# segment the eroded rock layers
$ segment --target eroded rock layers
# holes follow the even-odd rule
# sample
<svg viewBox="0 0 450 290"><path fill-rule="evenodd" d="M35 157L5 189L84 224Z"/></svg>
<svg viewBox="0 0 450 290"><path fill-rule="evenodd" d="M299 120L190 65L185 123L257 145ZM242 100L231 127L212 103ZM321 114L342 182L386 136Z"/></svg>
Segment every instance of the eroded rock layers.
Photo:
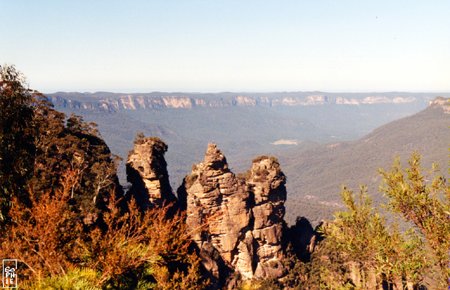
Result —
<svg viewBox="0 0 450 290"><path fill-rule="evenodd" d="M286 232L286 225L284 221L286 193L285 183L286 179L277 160L272 157L263 156L253 160L252 168L243 175L236 175L230 171L225 157L215 144L209 144L203 161L193 166L192 173L185 177L182 185L178 190L178 207L186 212L186 223L191 233L193 240L198 247L204 266L214 279L224 282L232 272L239 273L242 279L247 280L255 278L278 278L284 275L285 270L282 261L285 257L284 232ZM127 196L134 196L139 206L144 209L177 201L171 190L164 154L167 150L167 145L159 139L141 136L136 139L134 148L129 154L126 166L128 181L132 184Z"/></svg>
<svg viewBox="0 0 450 290"><path fill-rule="evenodd" d="M173 195L169 180L167 169L167 164L165 160L164 155L167 150L167 145L158 138L152 137L144 137L142 136L136 139L133 150L129 152L126 167L127 179L132 185L127 195L134 195L139 206L144 209L156 205L160 206L166 203L170 203L176 200L175 196Z"/></svg>
<svg viewBox="0 0 450 290"><path fill-rule="evenodd" d="M184 196L187 214L186 222L193 233L193 239L200 249L205 266L215 278L219 278L222 273L226 272L224 267L232 269L240 274L244 279L261 278L277 278L283 275L284 269L281 262L284 257L283 236L285 225L283 218L285 211L284 203L286 199L285 176L280 169L279 163L275 158L263 156L254 160L251 169L243 176L237 176L230 171L225 157L215 144L209 144L203 162L193 166L192 173L186 177L182 186L179 190L180 196Z"/></svg>

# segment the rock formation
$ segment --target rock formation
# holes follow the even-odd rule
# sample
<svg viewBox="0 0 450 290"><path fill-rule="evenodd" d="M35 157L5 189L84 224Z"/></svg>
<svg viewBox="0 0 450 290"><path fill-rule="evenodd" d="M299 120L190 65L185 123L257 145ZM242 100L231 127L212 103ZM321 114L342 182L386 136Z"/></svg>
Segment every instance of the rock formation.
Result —
<svg viewBox="0 0 450 290"><path fill-rule="evenodd" d="M289 238L287 226L284 221L286 193L286 179L277 160L273 157L262 156L253 160L252 167L245 174L237 175L230 171L225 157L215 144L209 144L203 161L193 166L191 174L185 177L182 185L178 190L178 208L186 212L186 223L197 246L205 268L217 285L230 285L230 278L240 276L242 280L280 278L284 276L286 269L282 262L286 257L286 247ZM142 209L176 201L170 186L164 154L167 150L167 145L157 138L149 138L139 135L136 139L134 148L129 154L127 162L127 177L132 186L128 192L128 196L134 196ZM238 272L238 276L229 274Z"/></svg>
<svg viewBox="0 0 450 290"><path fill-rule="evenodd" d="M256 253L258 258L258 262L254 271L254 276L260 278L268 278L280 277L283 273L283 265L280 263L284 256L283 252L282 235L285 226L284 219L285 210L284 203L286 200L286 187L285 189L286 178L280 168L278 161L273 157L268 157L264 156L253 160L252 169L247 173L246 186L254 201L252 212L254 220L252 233L256 247Z"/></svg>
<svg viewBox="0 0 450 290"><path fill-rule="evenodd" d="M441 108L446 114L450 114L450 98L438 97L429 102L429 107L434 108Z"/></svg>
<svg viewBox="0 0 450 290"><path fill-rule="evenodd" d="M169 203L175 201L176 199L172 192L167 171L167 164L163 156L167 150L167 145L158 138L152 137L145 137L139 134L135 141L134 149L129 152L126 167L127 179L132 185L127 195L133 195L136 199L139 206L143 209L156 205L161 205L165 203Z"/></svg>
<svg viewBox="0 0 450 290"><path fill-rule="evenodd" d="M284 251L282 243L285 224L283 218L285 210L284 203L286 199L285 178L276 159L272 157L261 157L254 160L251 170L247 172L245 177L238 177L230 171L225 157L217 148L215 144L209 144L204 161L194 166L191 174L186 177L182 186L179 190L179 198L186 198L187 224L193 233L193 239L199 247L205 266L214 278L221 279L222 274L228 269L232 269L239 273L245 280L256 278L277 278L283 275L284 269L281 262L284 257Z"/></svg>

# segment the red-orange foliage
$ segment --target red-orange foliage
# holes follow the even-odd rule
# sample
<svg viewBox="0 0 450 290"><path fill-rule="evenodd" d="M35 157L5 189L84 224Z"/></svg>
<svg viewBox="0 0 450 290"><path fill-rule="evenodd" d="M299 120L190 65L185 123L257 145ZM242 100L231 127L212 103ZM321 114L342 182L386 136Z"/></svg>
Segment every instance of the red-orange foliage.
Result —
<svg viewBox="0 0 450 290"><path fill-rule="evenodd" d="M75 173L70 171L65 174L63 178L65 186L53 196L48 193L41 194L37 200L36 195L30 190L31 207L27 207L14 197L12 201L12 206L10 212L12 220L1 239L0 256L3 257L16 258L26 265L27 267L21 271L21 279L41 278L47 276L61 275L65 274L66 270L73 266L74 257L73 256L74 250L77 246L77 241L82 232L82 227L81 222L76 219L74 214L69 208L69 180L76 180Z"/></svg>
<svg viewBox="0 0 450 290"><path fill-rule="evenodd" d="M178 214L171 218L167 218L169 207L150 209L142 214L133 198L129 203L127 212L123 214L113 194L109 201L108 208L102 215L103 224L101 228L85 229L80 217L70 206L71 188L77 184L79 179L77 170L65 172L59 183L63 186L54 194L44 193L37 196L30 190L32 206L28 208L15 199L10 212L13 222L9 225L5 234L0 239L0 256L5 257L16 258L26 266L21 271L21 280L31 285L44 278L63 276L76 268L89 268L100 274L96 286L109 285L113 287L127 287L131 285L137 285L138 281L151 282L161 289L201 289L206 283L201 281L199 256L191 249L192 242L182 215Z"/></svg>
<svg viewBox="0 0 450 290"><path fill-rule="evenodd" d="M121 214L113 198L109 204L109 211L104 214L103 219L107 228L106 233L97 228L91 232L87 252L93 255L90 259L90 267L96 269L102 273L101 279L102 283L130 273L136 273L140 269L148 267L154 279L160 287L170 289L177 280L183 281L192 280L198 282L199 259L195 253L190 253L191 240L185 224L183 216L179 215L169 219L166 218L169 207L150 209L144 213L140 212L134 199L130 200L128 213ZM173 269L175 265L183 265L189 266L185 274Z"/></svg>

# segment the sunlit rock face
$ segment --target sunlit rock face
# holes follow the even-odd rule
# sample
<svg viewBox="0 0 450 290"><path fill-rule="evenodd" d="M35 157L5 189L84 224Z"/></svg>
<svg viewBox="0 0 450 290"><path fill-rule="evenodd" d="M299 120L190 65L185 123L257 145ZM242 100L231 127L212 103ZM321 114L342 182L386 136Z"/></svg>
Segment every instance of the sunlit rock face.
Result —
<svg viewBox="0 0 450 290"><path fill-rule="evenodd" d="M225 157L215 144L209 144L203 162L193 166L192 173L186 177L182 186L179 190L179 197L186 200L180 202L186 204L187 217L186 222L192 233L193 239L200 249L205 266L215 278L220 279L221 274L227 272L227 269L232 269L240 274L243 279L262 278L277 278L285 274L281 261L284 257L284 252L282 244L282 237L285 225L283 219L285 211L284 204L286 199L285 178L276 159L272 157L261 157L254 160L252 167L244 176L237 176L230 171ZM213 255L218 255L218 259L214 259Z"/></svg>
<svg viewBox="0 0 450 290"><path fill-rule="evenodd" d="M251 193L254 201L252 212L254 221L252 231L258 262L254 271L254 276L263 278L270 277L280 277L283 273L283 268L281 261L284 257L284 252L282 242L282 234L285 226L284 219L285 209L284 204L286 200L286 187L285 189L286 178L280 168L278 161L272 157L261 157L254 160L246 181L247 190Z"/></svg>
<svg viewBox="0 0 450 290"><path fill-rule="evenodd" d="M127 179L132 185L127 195L134 196L139 206L144 209L154 206L160 206L167 203L174 202L176 199L172 192L167 171L167 164L163 156L167 150L167 145L158 138L152 137L143 137L135 141L135 146L129 153L126 165Z"/></svg>
<svg viewBox="0 0 450 290"><path fill-rule="evenodd" d="M192 238L197 246L205 268L218 283L223 285L226 279L230 278L232 273L237 273L244 280L282 277L286 273L282 261L286 256L284 243L286 228L284 220L286 193L286 179L277 160L272 157L262 156L253 160L252 167L245 174L237 175L230 171L226 158L215 144L209 144L203 161L193 166L191 174L185 177L183 184L178 191L178 208L186 212L186 222ZM171 189L164 156L168 146L158 138L142 137L137 138L134 148L129 154L127 161L127 179L132 184L127 196L134 196L139 206L143 209L176 201Z"/></svg>
<svg viewBox="0 0 450 290"><path fill-rule="evenodd" d="M450 114L450 98L449 98L438 97L431 101L430 100L429 107L432 108L439 108L443 110L445 114Z"/></svg>
<svg viewBox="0 0 450 290"><path fill-rule="evenodd" d="M363 94L354 97L348 96L345 93L341 96L335 93L331 95L319 94L311 94L299 92L295 94L277 93L265 95L256 93L252 94L219 93L213 94L169 93L156 92L141 94L121 94L104 92L96 93L68 93L61 92L47 95L49 99L56 107L61 108L91 111L112 112L124 111L174 109L191 109L196 107L207 108L244 107L255 107L262 106L266 107L289 106L316 106L339 105L364 105L387 104L404 104L418 102L420 99L412 95L392 95L392 93L386 93L386 95L371 95Z"/></svg>

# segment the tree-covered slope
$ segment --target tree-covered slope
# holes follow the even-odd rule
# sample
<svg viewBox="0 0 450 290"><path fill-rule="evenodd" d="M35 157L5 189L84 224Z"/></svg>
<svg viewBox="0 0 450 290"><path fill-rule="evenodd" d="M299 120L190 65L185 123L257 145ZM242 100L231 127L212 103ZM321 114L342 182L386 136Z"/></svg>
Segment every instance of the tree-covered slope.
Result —
<svg viewBox="0 0 450 290"><path fill-rule="evenodd" d="M448 111L449 103L447 99L443 101L433 101L428 108L414 115L384 125L359 140L350 142L342 142L318 146L310 150L299 152L292 150L284 152L280 158L282 164L289 179L288 188L290 195L288 202L288 213L291 219L298 215L304 215L316 222L322 218L329 217L332 212L340 207L338 192L342 183L354 187L362 183L368 184L371 192L376 192L380 179L376 169L389 167L393 159L399 157L405 161L414 150L423 155L423 163L428 168L434 161L441 166L443 173L447 173L448 157L448 147L450 143L450 115ZM377 195L374 201L380 201L381 195Z"/></svg>

